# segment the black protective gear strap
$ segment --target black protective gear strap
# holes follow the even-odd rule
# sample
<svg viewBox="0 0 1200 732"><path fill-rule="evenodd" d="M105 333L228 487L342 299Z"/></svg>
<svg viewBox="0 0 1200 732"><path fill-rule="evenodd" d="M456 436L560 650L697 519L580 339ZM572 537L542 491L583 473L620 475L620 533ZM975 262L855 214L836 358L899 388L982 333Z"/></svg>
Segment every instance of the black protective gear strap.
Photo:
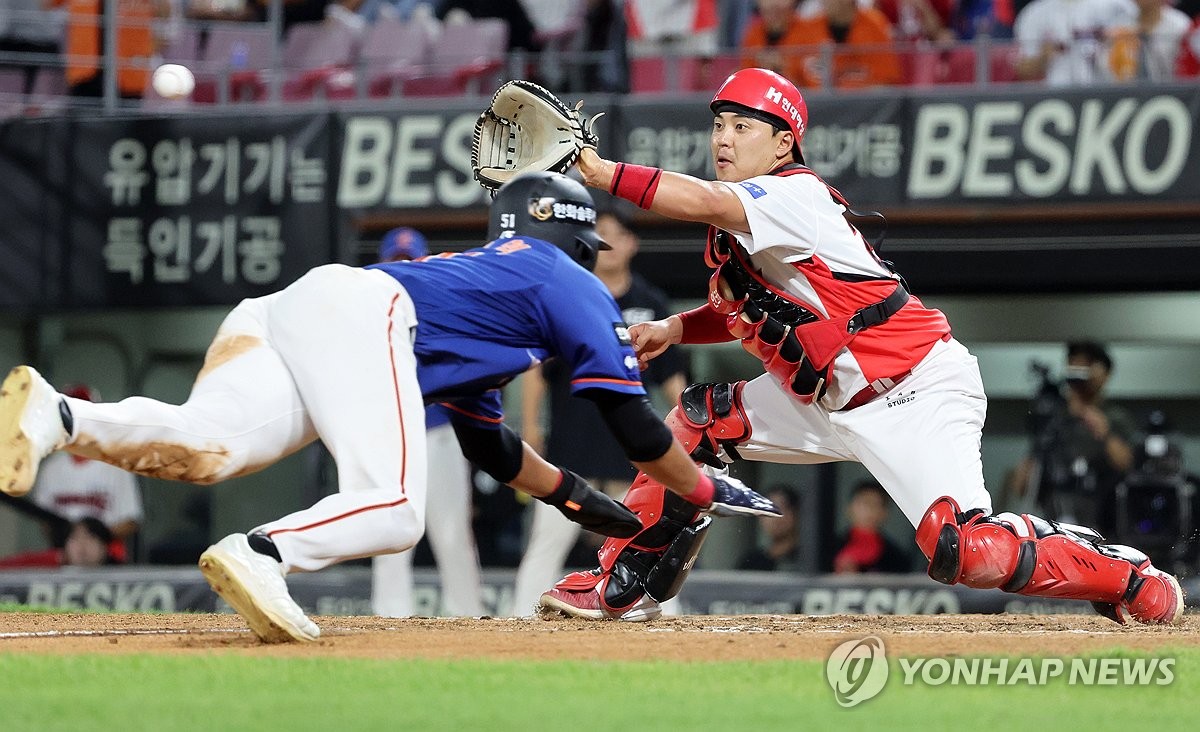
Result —
<svg viewBox="0 0 1200 732"><path fill-rule="evenodd" d="M909 300L909 293L902 284L898 284L895 290L885 299L877 303L861 308L851 318L847 326L847 332L854 333L886 322L891 316L899 312Z"/></svg>
<svg viewBox="0 0 1200 732"><path fill-rule="evenodd" d="M703 544L712 521L711 516L703 516L676 535L672 542L645 576L643 587L648 595L659 602L664 602L675 597L683 585L691 570Z"/></svg>
<svg viewBox="0 0 1200 732"><path fill-rule="evenodd" d="M628 459L634 462L650 462L665 455L674 441L672 433L655 412L647 396L643 394L639 395L623 394L603 389L589 389L580 394L595 403L610 432L621 447Z"/></svg>
<svg viewBox="0 0 1200 732"><path fill-rule="evenodd" d="M547 496L537 498L543 502L554 507L570 520L595 533L616 538L631 538L642 530L642 525L636 514L627 507L588 485L581 477L569 470L560 467L562 474L561 482L554 492Z"/></svg>
<svg viewBox="0 0 1200 732"><path fill-rule="evenodd" d="M507 484L519 474L523 461L524 445L520 437L512 430L502 423L497 427L483 427L462 420L452 419L451 421L464 456L478 468L500 483Z"/></svg>

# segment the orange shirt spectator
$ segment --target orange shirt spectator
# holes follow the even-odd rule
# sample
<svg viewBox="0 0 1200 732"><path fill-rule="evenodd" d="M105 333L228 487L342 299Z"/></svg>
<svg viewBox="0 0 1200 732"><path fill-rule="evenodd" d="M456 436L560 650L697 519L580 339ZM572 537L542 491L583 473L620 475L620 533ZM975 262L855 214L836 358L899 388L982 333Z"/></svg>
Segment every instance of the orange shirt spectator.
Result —
<svg viewBox="0 0 1200 732"><path fill-rule="evenodd" d="M797 48L808 41L798 36L802 26L796 12L798 0L757 0L758 13L749 22L741 44L743 49L742 66L748 68L754 67L765 68L779 73L795 83L800 83L803 71L803 49Z"/></svg>
<svg viewBox="0 0 1200 732"><path fill-rule="evenodd" d="M810 48L800 49L798 69L791 78L798 86L817 87L823 84L825 55L817 46L834 44L829 79L833 87L843 89L862 88L896 83L900 80L901 66L892 45L892 29L885 16L877 9L857 7L855 0L823 0L824 12L794 21L788 37L795 43Z"/></svg>
<svg viewBox="0 0 1200 732"><path fill-rule="evenodd" d="M117 89L122 97L140 97L145 89L150 70L148 66L155 47L153 23L156 17L165 16L169 7L161 0L117 0L116 14L118 21L116 54L118 58ZM68 57L66 72L67 84L75 94L99 96L102 90L103 47L103 0L50 0L53 5L68 7L66 42L64 50Z"/></svg>

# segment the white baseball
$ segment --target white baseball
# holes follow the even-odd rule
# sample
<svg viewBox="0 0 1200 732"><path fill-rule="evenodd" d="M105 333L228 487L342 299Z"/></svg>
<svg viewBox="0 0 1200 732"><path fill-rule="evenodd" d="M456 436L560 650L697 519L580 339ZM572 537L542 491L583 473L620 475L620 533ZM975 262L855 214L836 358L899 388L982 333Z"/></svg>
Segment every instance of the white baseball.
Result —
<svg viewBox="0 0 1200 732"><path fill-rule="evenodd" d="M162 97L169 99L178 99L190 96L195 86L195 77L187 67L177 64L161 64L152 74L152 85L156 93Z"/></svg>

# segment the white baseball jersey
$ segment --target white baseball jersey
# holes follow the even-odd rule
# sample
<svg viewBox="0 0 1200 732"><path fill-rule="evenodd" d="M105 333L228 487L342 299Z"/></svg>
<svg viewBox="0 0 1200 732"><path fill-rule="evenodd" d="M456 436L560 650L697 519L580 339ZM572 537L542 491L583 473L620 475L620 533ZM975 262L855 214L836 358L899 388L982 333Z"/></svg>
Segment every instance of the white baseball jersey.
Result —
<svg viewBox="0 0 1200 732"><path fill-rule="evenodd" d="M894 276L855 229L848 225L843 215L845 207L832 198L828 187L819 177L806 171L785 176L767 175L725 185L741 198L751 232L732 232L766 282L825 318L849 315L863 305L851 290L862 285L846 281L845 277L894 281ZM834 379L821 403L831 409L839 409L872 380L891 378L910 370L935 344L949 333L949 326L941 312L925 308L918 299L912 297L907 305L883 324L862 331L834 363Z"/></svg>
<svg viewBox="0 0 1200 732"><path fill-rule="evenodd" d="M834 382L820 403L804 404L768 373L746 384L742 402L752 427L750 440L736 449L746 459L784 463L805 464L847 460L861 462L886 489L914 527L935 499L951 495L965 511L977 507L991 512L991 500L984 486L979 445L987 403L975 358L951 338L945 316L913 299L884 323L862 331L834 361ZM760 176L738 183L725 183L744 204L750 231L733 233L767 283L824 316L843 316L862 305L848 291L859 277L890 279L893 275L842 216L845 207L833 199L827 185L813 173L805 172L782 176ZM890 374L903 376L895 386L864 405L842 411L847 401L871 381Z"/></svg>
<svg viewBox="0 0 1200 732"><path fill-rule="evenodd" d="M133 474L102 462L73 456L63 452L51 454L42 462L32 494L35 504L72 522L94 517L110 528L126 521L141 521L143 517L142 501L136 478Z"/></svg>

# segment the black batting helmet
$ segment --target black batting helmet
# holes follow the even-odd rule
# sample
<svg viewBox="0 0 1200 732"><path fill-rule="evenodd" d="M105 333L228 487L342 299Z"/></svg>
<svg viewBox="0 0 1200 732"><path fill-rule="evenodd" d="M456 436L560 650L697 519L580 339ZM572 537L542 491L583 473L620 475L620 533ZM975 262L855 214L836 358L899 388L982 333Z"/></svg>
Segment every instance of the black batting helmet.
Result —
<svg viewBox="0 0 1200 732"><path fill-rule="evenodd" d="M610 248L595 231L596 207L586 188L580 183L562 174L547 172L531 172L516 176L497 191L490 208L488 237L493 240L513 236L526 236L547 241L562 249L575 261L589 271L594 268L598 250Z"/></svg>

